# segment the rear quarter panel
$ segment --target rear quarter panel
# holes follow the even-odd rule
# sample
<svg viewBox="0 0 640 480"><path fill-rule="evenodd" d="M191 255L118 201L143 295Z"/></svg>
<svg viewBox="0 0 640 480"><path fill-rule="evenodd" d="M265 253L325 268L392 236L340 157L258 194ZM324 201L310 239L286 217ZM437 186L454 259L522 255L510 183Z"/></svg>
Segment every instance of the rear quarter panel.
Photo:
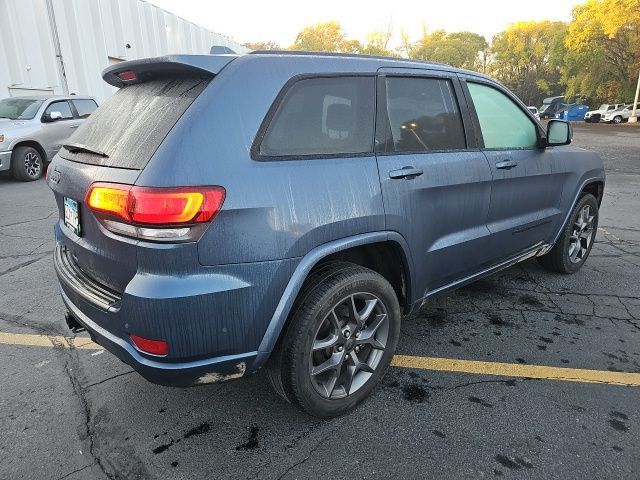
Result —
<svg viewBox="0 0 640 480"><path fill-rule="evenodd" d="M297 74L336 72L359 73L353 69L363 67L345 62L319 63L310 58L299 59L294 65L286 58L272 56L237 59L222 70L175 126L137 181L141 185L222 185L228 192L223 208L199 242L199 259L204 266L300 257L316 246L339 238L384 229L384 214L375 155L346 158L275 161L254 161L250 155L251 146L262 122L275 98L288 80Z"/></svg>

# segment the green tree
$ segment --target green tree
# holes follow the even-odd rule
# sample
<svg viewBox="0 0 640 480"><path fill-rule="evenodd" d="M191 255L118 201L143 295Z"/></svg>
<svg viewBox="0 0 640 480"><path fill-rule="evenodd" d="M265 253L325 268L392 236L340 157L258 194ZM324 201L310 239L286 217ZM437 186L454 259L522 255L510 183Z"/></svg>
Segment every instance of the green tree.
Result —
<svg viewBox="0 0 640 480"><path fill-rule="evenodd" d="M405 34L402 41L403 45L402 49L409 58L445 63L456 67L470 69L481 69L482 63L481 58L488 46L486 39L481 35L467 31L448 33L441 29L430 33L425 30L422 37L414 43L409 43Z"/></svg>
<svg viewBox="0 0 640 480"><path fill-rule="evenodd" d="M393 54L387 47L392 35L390 31L384 32L378 31L369 33L366 43L362 44L358 52L359 53L370 55L385 56L389 56Z"/></svg>
<svg viewBox="0 0 640 480"><path fill-rule="evenodd" d="M539 104L545 96L564 94L564 87L561 83L561 65L565 55L564 42L566 34L566 24L562 22L541 21L539 22L519 22L511 25L504 31L494 36L491 47L492 56L490 70L493 75L511 89L526 103L532 105Z"/></svg>
<svg viewBox="0 0 640 480"><path fill-rule="evenodd" d="M585 4L576 6L573 11L573 18L569 26L565 42L567 52L564 59L563 72L563 79L567 86L567 94L572 95L579 93L586 95L595 103L606 101L610 102L627 101L632 98L640 65L640 0L588 0Z"/></svg>
<svg viewBox="0 0 640 480"><path fill-rule="evenodd" d="M336 21L329 21L331 22L320 23L303 28L297 35L293 44L290 48L294 50L314 51L323 52L336 52L349 53L358 52L361 48L360 42L353 40L348 40L345 35L340 24Z"/></svg>

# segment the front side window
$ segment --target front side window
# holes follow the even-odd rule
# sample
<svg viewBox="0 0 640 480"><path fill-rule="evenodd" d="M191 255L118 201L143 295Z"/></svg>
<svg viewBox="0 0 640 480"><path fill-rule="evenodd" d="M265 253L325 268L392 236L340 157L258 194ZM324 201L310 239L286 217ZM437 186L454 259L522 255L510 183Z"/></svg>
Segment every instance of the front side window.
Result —
<svg viewBox="0 0 640 480"><path fill-rule="evenodd" d="M0 100L0 118L5 118L13 120L26 120L34 118L43 102L40 100L13 98L9 98Z"/></svg>
<svg viewBox="0 0 640 480"><path fill-rule="evenodd" d="M259 147L259 154L265 156L295 156L352 154L372 152L373 139L375 79L371 77L325 77L299 80L289 89L278 106Z"/></svg>
<svg viewBox="0 0 640 480"><path fill-rule="evenodd" d="M485 148L531 148L537 146L537 129L532 120L509 97L497 89L483 84L468 82L469 91L475 107L484 141Z"/></svg>
<svg viewBox="0 0 640 480"><path fill-rule="evenodd" d="M72 102L77 111L80 118L87 118L97 109L97 105L95 101L88 99L77 99L79 100L74 99Z"/></svg>
<svg viewBox="0 0 640 480"><path fill-rule="evenodd" d="M445 79L391 77L386 79L386 102L389 125L383 148L387 152L413 152L464 149L466 145L462 121L450 81Z"/></svg>
<svg viewBox="0 0 640 480"><path fill-rule="evenodd" d="M57 102L53 102L47 107L45 111L45 115L48 116L53 112L59 112L62 116L61 120L68 120L73 119L73 115L71 111L70 107L67 101L61 101Z"/></svg>

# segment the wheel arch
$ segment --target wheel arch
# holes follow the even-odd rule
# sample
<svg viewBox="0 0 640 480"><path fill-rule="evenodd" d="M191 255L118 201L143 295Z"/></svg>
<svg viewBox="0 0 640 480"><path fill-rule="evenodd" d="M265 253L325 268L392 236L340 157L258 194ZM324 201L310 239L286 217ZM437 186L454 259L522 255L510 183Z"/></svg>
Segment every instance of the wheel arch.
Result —
<svg viewBox="0 0 640 480"><path fill-rule="evenodd" d="M371 232L341 239L324 244L315 248L302 258L291 277L271 319L258 349L258 355L255 366L256 369L267 360L278 340L297 296L300 291L305 280L314 269L326 262L334 260L345 260L360 264L356 259L361 258L366 258L365 251L373 249L392 249L401 258L404 281L404 288L400 287L403 292L402 305L406 305L405 311L410 311L413 300L411 282L413 266L408 245L402 236L396 232ZM396 283L394 290L399 287Z"/></svg>
<svg viewBox="0 0 640 480"><path fill-rule="evenodd" d="M577 190L571 203L570 204L564 219L558 230L552 240L551 245L555 245L562 232L566 225L573 210L583 193L591 193L596 197L599 207L602 200L604 188L605 178L600 176L598 177L592 177L587 179L582 182Z"/></svg>
<svg viewBox="0 0 640 480"><path fill-rule="evenodd" d="M44 162L48 162L47 154L42 146L38 141L34 140L20 140L13 146L12 150L16 150L17 148L24 147L31 147L37 150L41 157Z"/></svg>

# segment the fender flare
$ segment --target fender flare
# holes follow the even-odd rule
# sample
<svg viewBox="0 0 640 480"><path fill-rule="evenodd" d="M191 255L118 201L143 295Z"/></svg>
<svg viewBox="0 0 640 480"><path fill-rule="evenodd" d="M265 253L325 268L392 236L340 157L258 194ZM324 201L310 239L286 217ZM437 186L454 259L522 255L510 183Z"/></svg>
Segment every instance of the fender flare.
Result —
<svg viewBox="0 0 640 480"><path fill-rule="evenodd" d="M413 265L408 245L404 238L398 232L390 231L379 231L366 233L344 238L323 244L313 249L302 258L292 275L269 323L258 349L258 355L253 368L257 368L265 362L274 348L299 292L309 273L316 264L324 258L334 253L354 247L369 244L387 241L393 241L398 243L403 251L408 283L407 293L409 306L411 300L410 281L413 270Z"/></svg>
<svg viewBox="0 0 640 480"><path fill-rule="evenodd" d="M552 240L551 245L555 245L557 242L569 219L572 212L579 199L581 194L586 186L592 183L602 182L604 189L605 180L606 180L604 176L598 176L585 179L577 190L565 217L558 231L554 236Z"/></svg>

